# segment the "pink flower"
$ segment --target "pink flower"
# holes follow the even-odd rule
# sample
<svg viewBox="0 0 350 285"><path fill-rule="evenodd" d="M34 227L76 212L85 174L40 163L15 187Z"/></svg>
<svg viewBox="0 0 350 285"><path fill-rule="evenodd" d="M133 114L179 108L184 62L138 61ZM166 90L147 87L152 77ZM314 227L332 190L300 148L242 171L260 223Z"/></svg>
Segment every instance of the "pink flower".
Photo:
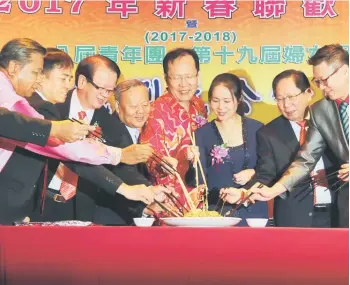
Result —
<svg viewBox="0 0 350 285"><path fill-rule="evenodd" d="M212 149L210 154L212 157L212 165L222 163L224 163L224 158L228 157L228 153L229 149L227 148L225 144L223 144L218 146L214 145L213 149Z"/></svg>
<svg viewBox="0 0 350 285"><path fill-rule="evenodd" d="M196 116L195 120L198 126L198 128L199 128L203 126L208 122L206 118L202 115L200 115L200 114Z"/></svg>

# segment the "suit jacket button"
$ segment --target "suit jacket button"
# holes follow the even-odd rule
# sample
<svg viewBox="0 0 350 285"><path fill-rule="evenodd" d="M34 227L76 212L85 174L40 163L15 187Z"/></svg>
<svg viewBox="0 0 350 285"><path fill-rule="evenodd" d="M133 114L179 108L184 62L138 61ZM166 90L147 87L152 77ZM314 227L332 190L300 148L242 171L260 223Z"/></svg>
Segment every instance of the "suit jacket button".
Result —
<svg viewBox="0 0 350 285"><path fill-rule="evenodd" d="M309 214L310 217L313 215L311 211Z"/></svg>

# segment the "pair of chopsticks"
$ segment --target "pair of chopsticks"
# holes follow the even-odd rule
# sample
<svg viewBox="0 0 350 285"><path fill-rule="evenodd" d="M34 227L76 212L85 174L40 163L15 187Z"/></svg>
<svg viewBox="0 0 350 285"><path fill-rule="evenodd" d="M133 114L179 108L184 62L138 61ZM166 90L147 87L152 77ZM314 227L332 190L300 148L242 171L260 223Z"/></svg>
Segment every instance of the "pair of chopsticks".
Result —
<svg viewBox="0 0 350 285"><path fill-rule="evenodd" d="M154 200L155 203L166 212L170 214L175 217L180 217L184 215L180 213L181 214L179 214L169 209L163 204L156 200Z"/></svg>
<svg viewBox="0 0 350 285"><path fill-rule="evenodd" d="M95 130L96 131L91 132L90 130L89 133L89 134L96 138L99 142L104 143L106 143L106 140L102 138L102 134ZM68 119L72 122L77 122L75 123L83 124L82 122L73 118Z"/></svg>
<svg viewBox="0 0 350 285"><path fill-rule="evenodd" d="M170 164L166 162L166 164L171 166L171 170L172 169L176 170L172 173L170 174L174 174L181 187L184 194L185 200L186 198L186 203L189 205L190 209L191 210L195 210L196 208L191 198L183 181L178 171L173 168ZM164 142L161 142L166 153L168 157L172 157L171 156Z"/></svg>
<svg viewBox="0 0 350 285"><path fill-rule="evenodd" d="M183 205L177 197L172 193L168 194L170 193L165 193L165 194L173 203L177 208L178 209L180 213L184 214L184 210L186 210L187 212L191 211L189 209L184 206L186 205Z"/></svg>
<svg viewBox="0 0 350 285"><path fill-rule="evenodd" d="M200 160L198 154L195 158L196 163L194 167L195 167L195 169L196 175L195 173L196 179L196 185L197 189L199 185L198 170L198 165L199 167L203 182L206 188L205 190L204 199L204 206L205 210L208 210L209 206L208 205L208 187L206 179L204 172L203 167ZM190 124L189 126L188 132L192 145L195 146L196 146L195 135L190 129Z"/></svg>
<svg viewBox="0 0 350 285"><path fill-rule="evenodd" d="M300 202L312 192L314 191L315 184L320 184L323 182L327 182L335 179L338 174L338 170L336 171L331 173L320 179L315 179L309 178L303 183L309 183L313 184L313 187L312 187L306 191L302 191L298 193L298 194L294 196L296 198L300 196L301 196L299 200L298 201ZM323 191L327 191L328 190L334 193L337 193L347 182L341 183L344 181L340 180L338 180L335 182ZM335 189L334 191L334 188L339 185L340 186Z"/></svg>
<svg viewBox="0 0 350 285"><path fill-rule="evenodd" d="M230 210L227 213L226 212L224 216L228 216L231 215L231 211L232 211L232 215L236 214L235 213L241 206L243 204L255 193L249 191L246 193L250 193L248 195L237 204ZM258 183L260 184L256 187L258 188L262 188L265 186L261 183ZM223 205L222 208L223 210ZM223 204L224 206L224 203ZM221 215L221 212L220 213Z"/></svg>
<svg viewBox="0 0 350 285"><path fill-rule="evenodd" d="M152 159L158 164L162 164L163 169L164 169L170 174L175 175L175 173L179 174L177 170L169 163L159 156L153 152L151 159Z"/></svg>

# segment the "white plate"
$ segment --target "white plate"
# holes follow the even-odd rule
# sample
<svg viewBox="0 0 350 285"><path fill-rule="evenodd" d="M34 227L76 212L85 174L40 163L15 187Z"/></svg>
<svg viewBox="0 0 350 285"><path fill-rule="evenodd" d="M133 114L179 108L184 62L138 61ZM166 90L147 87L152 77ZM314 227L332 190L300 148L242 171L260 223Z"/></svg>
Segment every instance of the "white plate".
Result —
<svg viewBox="0 0 350 285"><path fill-rule="evenodd" d="M228 227L233 226L237 224L241 221L241 218L231 217L207 217L209 218L203 217L182 217L180 218L162 218L162 222L163 220L166 225L172 226L193 227Z"/></svg>

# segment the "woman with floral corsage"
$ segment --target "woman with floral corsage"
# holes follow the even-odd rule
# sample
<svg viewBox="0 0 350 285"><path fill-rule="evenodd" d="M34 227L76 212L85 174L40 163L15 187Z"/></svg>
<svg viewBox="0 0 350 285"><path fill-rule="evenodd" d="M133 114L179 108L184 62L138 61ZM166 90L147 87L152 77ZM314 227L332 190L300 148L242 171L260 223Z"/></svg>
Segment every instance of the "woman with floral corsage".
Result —
<svg viewBox="0 0 350 285"><path fill-rule="evenodd" d="M232 205L228 202L239 202L244 186L254 175L257 157L256 152L256 133L263 124L255 120L243 116L243 103L242 88L240 80L237 76L229 73L224 73L215 77L210 86L208 97L211 109L217 118L195 132L196 140L200 153L200 158L206 177L209 190L209 209L214 210L215 206L220 211L223 206L222 215L227 214L232 209ZM242 205L233 215L243 219L239 226L246 225L245 218L267 218L268 214L267 205L265 202L257 202L254 204ZM231 193L237 192L237 201L228 201L223 205L223 201L219 202L220 196L220 191L228 191L224 188L228 188Z"/></svg>

